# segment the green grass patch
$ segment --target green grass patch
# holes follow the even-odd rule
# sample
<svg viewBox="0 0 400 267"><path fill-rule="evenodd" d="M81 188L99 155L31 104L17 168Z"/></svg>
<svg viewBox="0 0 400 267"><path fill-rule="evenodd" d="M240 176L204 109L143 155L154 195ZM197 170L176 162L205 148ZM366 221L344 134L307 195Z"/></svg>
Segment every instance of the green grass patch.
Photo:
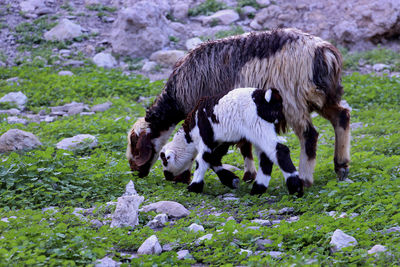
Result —
<svg viewBox="0 0 400 267"><path fill-rule="evenodd" d="M218 11L226 8L227 7L225 3L215 0L206 0L206 1L193 8L189 9L188 15L191 16L206 15L210 15Z"/></svg>
<svg viewBox="0 0 400 267"><path fill-rule="evenodd" d="M362 62L365 64L369 64L371 65L379 63L387 64L392 66L392 71L400 71L400 54L392 50L384 48L380 48L362 52L350 52L345 49L340 49L344 57L344 69L357 70L359 67L359 63Z"/></svg>

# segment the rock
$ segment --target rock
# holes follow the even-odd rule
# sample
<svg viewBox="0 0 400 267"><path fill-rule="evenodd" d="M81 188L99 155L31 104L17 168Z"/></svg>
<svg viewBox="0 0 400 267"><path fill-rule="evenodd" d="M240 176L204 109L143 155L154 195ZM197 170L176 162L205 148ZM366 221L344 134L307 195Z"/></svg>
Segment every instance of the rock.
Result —
<svg viewBox="0 0 400 267"><path fill-rule="evenodd" d="M349 109L350 113L352 110L352 108L351 107L346 100L342 100L341 99L340 104L341 107Z"/></svg>
<svg viewBox="0 0 400 267"><path fill-rule="evenodd" d="M258 226L250 226L246 228L248 228L249 229L254 230L258 230L261 228Z"/></svg>
<svg viewBox="0 0 400 267"><path fill-rule="evenodd" d="M18 150L28 150L36 148L38 146L42 145L42 144L36 136L31 133L27 132L17 129L10 129L2 135L0 137L0 153L1 153Z"/></svg>
<svg viewBox="0 0 400 267"><path fill-rule="evenodd" d="M154 219L155 220L156 220L163 224L164 226L168 221L168 216L165 214L159 214L155 216Z"/></svg>
<svg viewBox="0 0 400 267"><path fill-rule="evenodd" d="M25 124L23 125L27 124L27 120L22 118L20 118L16 116L10 116L7 118L7 122L10 124Z"/></svg>
<svg viewBox="0 0 400 267"><path fill-rule="evenodd" d="M279 224L281 221L282 220L272 220L272 225Z"/></svg>
<svg viewBox="0 0 400 267"><path fill-rule="evenodd" d="M390 66L385 64L379 63L375 64L374 63L373 67L372 67L375 72L380 72L386 69L390 69Z"/></svg>
<svg viewBox="0 0 400 267"><path fill-rule="evenodd" d="M78 114L82 116L88 116L93 115L96 113L94 112L82 112Z"/></svg>
<svg viewBox="0 0 400 267"><path fill-rule="evenodd" d="M188 16L189 6L190 5L184 2L178 2L173 6L172 11L173 18L180 20L186 19Z"/></svg>
<svg viewBox="0 0 400 267"><path fill-rule="evenodd" d="M159 214L155 216L154 219L148 222L147 225L148 226L151 228L161 228L165 226L165 225L168 221L168 216L165 214Z"/></svg>
<svg viewBox="0 0 400 267"><path fill-rule="evenodd" d="M92 112L103 112L109 109L112 105L112 103L110 102L105 102L105 103L94 105L91 109Z"/></svg>
<svg viewBox="0 0 400 267"><path fill-rule="evenodd" d="M287 222L291 223L294 222L295 222L299 220L299 216L293 216L289 218L288 217Z"/></svg>
<svg viewBox="0 0 400 267"><path fill-rule="evenodd" d="M250 6L245 6L241 8L241 13L242 11L243 15L247 16L253 14L255 14L257 11L254 7Z"/></svg>
<svg viewBox="0 0 400 267"><path fill-rule="evenodd" d="M25 13L28 13L33 12L38 9L41 8L45 8L45 5L44 0L30 0L26 1L21 1L19 5L21 11Z"/></svg>
<svg viewBox="0 0 400 267"><path fill-rule="evenodd" d="M147 239L145 241L139 248L138 251L138 255L148 254L149 255L158 254L156 255L161 254L162 250L161 246L158 241L158 239L156 235L152 235Z"/></svg>
<svg viewBox="0 0 400 267"><path fill-rule="evenodd" d="M269 239L258 239L256 242L257 248L260 250L264 250L267 244L268 245L272 245L273 243L273 241Z"/></svg>
<svg viewBox="0 0 400 267"><path fill-rule="evenodd" d="M157 65L157 63L153 61L149 61L145 62L142 68L142 71L149 72L155 70L155 69Z"/></svg>
<svg viewBox="0 0 400 267"><path fill-rule="evenodd" d="M121 265L121 263L119 262L114 261L113 259L107 256L103 258L96 261L95 266L96 267L117 267Z"/></svg>
<svg viewBox="0 0 400 267"><path fill-rule="evenodd" d="M267 252L272 258L281 258L283 253L278 251L271 251Z"/></svg>
<svg viewBox="0 0 400 267"><path fill-rule="evenodd" d="M150 56L150 60L155 61L160 64L168 66L172 66L181 58L185 55L185 52L180 50L163 50L155 52Z"/></svg>
<svg viewBox="0 0 400 267"><path fill-rule="evenodd" d="M384 231L386 233L400 232L400 227L398 226L394 227L392 227Z"/></svg>
<svg viewBox="0 0 400 267"><path fill-rule="evenodd" d="M250 250L242 249L241 248L239 254L247 253L246 254L247 258L248 257L252 255L254 253Z"/></svg>
<svg viewBox="0 0 400 267"><path fill-rule="evenodd" d="M78 36L82 35L82 27L78 25L67 19L62 19L56 26L49 31L45 33L44 34L44 38L49 41L62 41L67 40L78 37Z"/></svg>
<svg viewBox="0 0 400 267"><path fill-rule="evenodd" d="M130 196L137 195L137 193L135 189L134 184L132 180L131 180L127 183L125 192L123 196Z"/></svg>
<svg viewBox="0 0 400 267"><path fill-rule="evenodd" d="M160 201L155 203L154 203L141 207L144 212L154 211L154 210L159 213L164 213L171 217L178 218L187 217L190 213L184 206L179 203L171 201Z"/></svg>
<svg viewBox="0 0 400 267"><path fill-rule="evenodd" d="M355 246L358 244L356 239L353 237L344 233L342 230L338 229L336 230L335 230L333 234L330 242L331 248L331 250L333 253L338 251L342 249L343 248L351 246Z"/></svg>
<svg viewBox="0 0 400 267"><path fill-rule="evenodd" d="M56 117L48 116L44 116L46 117L42 120L48 123L55 121Z"/></svg>
<svg viewBox="0 0 400 267"><path fill-rule="evenodd" d="M292 207L287 207L280 209L278 212L278 214L282 215L283 214L292 214L294 212L294 208Z"/></svg>
<svg viewBox="0 0 400 267"><path fill-rule="evenodd" d="M363 123L361 122L354 122L356 123L351 123L350 125L350 129L353 130L360 129L358 128L363 128Z"/></svg>
<svg viewBox="0 0 400 267"><path fill-rule="evenodd" d="M164 251L172 251L176 245L173 243L169 243L164 245L163 244L162 249Z"/></svg>
<svg viewBox="0 0 400 267"><path fill-rule="evenodd" d="M1 98L0 99L0 103L4 103L8 102L9 103L13 103L17 105L19 109L23 109L27 101L27 97L21 92L20 91L18 92L11 92L5 95Z"/></svg>
<svg viewBox="0 0 400 267"><path fill-rule="evenodd" d="M111 35L110 39L113 51L118 54L127 55L134 57L148 57L153 52L161 49L170 43L169 36L175 36L174 31L169 26L164 14L165 10L155 1L140 1L133 4L127 8L120 11L111 31Z"/></svg>
<svg viewBox="0 0 400 267"><path fill-rule="evenodd" d="M198 243L199 242L206 240L211 240L213 236L212 234L207 234L197 239Z"/></svg>
<svg viewBox="0 0 400 267"><path fill-rule="evenodd" d="M259 219L255 219L251 221L251 222L259 224L262 226L270 226L273 224L268 220Z"/></svg>
<svg viewBox="0 0 400 267"><path fill-rule="evenodd" d="M181 250L177 252L177 258L180 260L187 259L191 258L191 256L189 252L189 250Z"/></svg>
<svg viewBox="0 0 400 267"><path fill-rule="evenodd" d="M80 134L70 138L66 138L57 143L56 146L59 149L69 150L72 151L78 149L85 148L83 147L87 146L92 149L98 145L98 142L96 137L89 134Z"/></svg>
<svg viewBox="0 0 400 267"><path fill-rule="evenodd" d="M236 197L224 197L223 200L228 201L239 201L240 199Z"/></svg>
<svg viewBox="0 0 400 267"><path fill-rule="evenodd" d="M202 20L202 24L205 25L209 25L216 22L219 24L228 25L236 21L240 18L238 13L233 10L229 9L225 9L227 10L222 10L218 11L212 15L210 16L205 16Z"/></svg>
<svg viewBox="0 0 400 267"><path fill-rule="evenodd" d="M140 204L144 201L144 196L133 195L131 196L125 196L119 197L116 208L112 216L112 221L110 227L130 227L134 228L135 226L139 224L138 217L138 209Z"/></svg>
<svg viewBox="0 0 400 267"><path fill-rule="evenodd" d="M85 63L83 61L77 60L69 60L65 62L64 61L63 66L77 67L80 67L84 65Z"/></svg>
<svg viewBox="0 0 400 267"><path fill-rule="evenodd" d="M90 221L91 226L98 229L99 227L100 229L103 225L103 224L100 220L94 219Z"/></svg>
<svg viewBox="0 0 400 267"><path fill-rule="evenodd" d="M202 231L200 232L204 232L204 227L195 223L193 223L188 227L189 231L197 232Z"/></svg>
<svg viewBox="0 0 400 267"><path fill-rule="evenodd" d="M71 115L75 115L80 113L84 110L85 110L89 109L86 107L88 106L83 103L72 102L62 106L50 107L51 111L50 115L56 116Z"/></svg>
<svg viewBox="0 0 400 267"><path fill-rule="evenodd" d="M197 37L194 38L188 39L185 43L186 49L189 50L193 49L202 43L204 42L199 38Z"/></svg>
<svg viewBox="0 0 400 267"><path fill-rule="evenodd" d="M73 76L74 74L70 71L61 71L57 73L59 74L57 75L62 76Z"/></svg>
<svg viewBox="0 0 400 267"><path fill-rule="evenodd" d="M102 52L97 54L93 57L93 61L98 67L111 68L115 67L117 64L117 62L113 56L109 53Z"/></svg>
<svg viewBox="0 0 400 267"><path fill-rule="evenodd" d="M384 246L380 245L375 245L366 253L371 254L375 254L380 252L384 252L388 249Z"/></svg>
<svg viewBox="0 0 400 267"><path fill-rule="evenodd" d="M36 10L36 14L39 16L50 14L54 12L52 9L45 7L41 8L39 8Z"/></svg>
<svg viewBox="0 0 400 267"><path fill-rule="evenodd" d="M270 0L256 0L257 4L261 6L267 6L271 4Z"/></svg>

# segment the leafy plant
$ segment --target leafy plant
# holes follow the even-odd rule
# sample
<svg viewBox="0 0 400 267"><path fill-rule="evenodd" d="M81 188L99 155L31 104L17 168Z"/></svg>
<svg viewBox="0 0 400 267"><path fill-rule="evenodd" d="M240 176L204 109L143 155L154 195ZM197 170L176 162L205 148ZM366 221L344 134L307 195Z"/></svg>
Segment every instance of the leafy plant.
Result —
<svg viewBox="0 0 400 267"><path fill-rule="evenodd" d="M235 26L231 27L231 30L221 31L220 31L215 34L215 38L219 39L231 36L243 34L244 32L243 28L240 26Z"/></svg>
<svg viewBox="0 0 400 267"><path fill-rule="evenodd" d="M210 15L218 11L226 8L226 4L222 2L215 0L206 0L206 1L197 6L193 8L189 9L188 15L191 16L206 15Z"/></svg>

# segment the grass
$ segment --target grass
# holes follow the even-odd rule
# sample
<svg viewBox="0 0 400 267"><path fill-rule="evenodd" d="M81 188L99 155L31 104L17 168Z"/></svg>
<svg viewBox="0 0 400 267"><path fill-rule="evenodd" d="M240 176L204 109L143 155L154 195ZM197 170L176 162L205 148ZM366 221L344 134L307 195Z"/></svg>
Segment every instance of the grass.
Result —
<svg viewBox="0 0 400 267"><path fill-rule="evenodd" d="M190 16L206 15L210 15L218 11L226 8L227 7L225 3L215 0L206 0L206 1L193 8L189 9L188 14Z"/></svg>
<svg viewBox="0 0 400 267"><path fill-rule="evenodd" d="M47 107L78 101L92 105L109 101L114 104L108 111L90 116L74 116L61 118L52 123L37 123L10 125L3 120L7 115L0 115L0 135L12 127L35 133L44 145L29 152L15 152L2 155L0 162L0 218L8 218L8 222L0 221L0 266L46 265L89 265L106 255L132 266L172 265L187 266L194 264L235 266L240 265L251 266L304 265L321 266L385 266L398 264L400 257L400 232L386 234L385 230L399 225L400 186L400 108L398 104L400 78L379 77L354 73L343 78L345 98L353 109L351 122L363 122L363 127L352 131L352 163L349 177L354 183L337 182L333 169L334 133L330 123L318 116L312 120L320 134L313 188L307 189L303 198L296 198L288 195L281 172L275 166L268 192L260 197L249 195L251 185L241 182L238 191L223 187L212 172L206 173L204 194L188 193L185 185L165 181L159 161L152 169L148 177L140 179L131 175L125 156L126 132L137 118L145 114L145 106L135 101L141 96L156 96L161 90L162 82L151 83L145 77L124 75L118 70L104 70L89 65L84 68L71 69L75 76L57 76L59 69L26 65L18 67L0 69L1 96L7 92L21 91L28 96L28 110L36 112ZM123 194L126 183L132 179L140 196L145 196L145 204L161 200L172 200L183 204L191 211L190 215L155 232L144 225L157 214L140 212L139 225L135 228L111 228L107 225L95 229L90 223L91 219L105 220L106 202L115 200ZM96 149L71 152L54 149L59 140L81 133L94 134L101 144ZM123 253L134 253L143 241L155 233L162 245L173 243L173 251L131 259ZM358 239L358 246L331 254L329 244L332 233L338 228ZM272 241L264 251L282 251L281 259L269 256L240 254L241 249L257 250L255 242L261 238L267 238ZM251 219L284 219L295 215L300 217L298 221L290 223L283 221L273 227L248 228L257 225ZM297 138L290 132L286 135L294 163L297 167L300 152ZM86 222L71 214L75 207L96 207ZM382 254L376 257L368 255L367 250L377 243L386 246L390 254ZM237 151L224 157L224 162L242 168L243 160ZM290 215L259 215L264 211L292 207L295 211ZM334 218L326 214L331 211L360 214L355 217ZM176 251L187 248L194 259L177 260ZM205 233L188 232L187 226L195 222L204 226ZM212 240L196 244L197 238L208 233L214 234ZM227 202L220 196L231 192L240 200ZM57 206L60 212L42 211L47 206ZM4 80L19 76L19 85ZM236 221L226 221L232 215ZM240 177L244 171L236 171ZM125 122L126 115L132 118Z"/></svg>
<svg viewBox="0 0 400 267"><path fill-rule="evenodd" d="M400 54L392 50L384 48L379 48L371 50L362 52L350 52L345 49L340 49L345 59L344 62L344 68L352 70L358 70L360 61L365 63L363 64L368 64L373 65L379 63L387 64L392 66L391 71L400 71Z"/></svg>

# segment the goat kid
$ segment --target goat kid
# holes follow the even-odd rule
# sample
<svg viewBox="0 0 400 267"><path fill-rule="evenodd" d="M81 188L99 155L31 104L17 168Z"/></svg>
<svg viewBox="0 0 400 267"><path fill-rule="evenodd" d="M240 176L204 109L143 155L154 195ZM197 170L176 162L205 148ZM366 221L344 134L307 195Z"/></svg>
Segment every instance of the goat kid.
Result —
<svg viewBox="0 0 400 267"><path fill-rule="evenodd" d="M259 168L250 194L261 194L266 191L270 181L273 163L279 166L284 176L290 194L297 193L299 197L303 195L303 182L299 177L295 167L291 161L289 148L279 142L277 134L285 123L283 112L282 98L276 89L265 90L253 88L239 88L231 91L224 96L207 97L200 100L194 110L190 112L184 123L183 128L176 133L172 141L166 144L162 149L160 154L166 178L178 177L185 173L190 175L193 161L197 162L192 182L188 187L189 191L198 193L202 192L204 184L203 178L206 171L209 167L216 173L222 183L231 188L238 188L239 178L233 173L223 167L221 160L226 153L230 145L246 140L254 145L259 161Z"/></svg>

